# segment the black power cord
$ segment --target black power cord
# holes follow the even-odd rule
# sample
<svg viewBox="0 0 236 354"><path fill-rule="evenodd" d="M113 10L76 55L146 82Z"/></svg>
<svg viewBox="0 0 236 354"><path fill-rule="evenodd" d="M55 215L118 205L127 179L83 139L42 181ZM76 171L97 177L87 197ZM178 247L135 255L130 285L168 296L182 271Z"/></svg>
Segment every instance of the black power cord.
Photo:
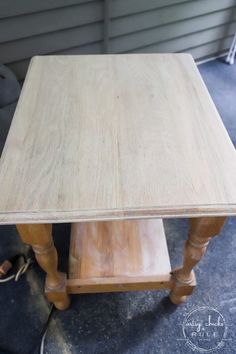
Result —
<svg viewBox="0 0 236 354"><path fill-rule="evenodd" d="M23 353L18 351L16 352L8 349L4 347L0 346L0 354L41 354L43 349L45 337L49 325L53 314L55 311L56 310L54 306L52 305L47 319L44 325L35 341L31 347L28 351Z"/></svg>
<svg viewBox="0 0 236 354"><path fill-rule="evenodd" d="M42 354L43 350L44 342L47 330L53 314L55 310L56 310L54 306L52 305L49 312L48 317L40 332L35 341L29 350L26 352L13 351L0 345L0 354ZM27 259L29 259L26 255L22 254L17 254L6 261L12 263L12 265L22 257L26 263Z"/></svg>
<svg viewBox="0 0 236 354"><path fill-rule="evenodd" d="M55 311L55 308L53 304L50 309L50 311L47 320L44 325L37 339L27 354L32 354L36 352L36 349L38 354L41 354L43 351L44 342L47 330L51 320L52 316Z"/></svg>

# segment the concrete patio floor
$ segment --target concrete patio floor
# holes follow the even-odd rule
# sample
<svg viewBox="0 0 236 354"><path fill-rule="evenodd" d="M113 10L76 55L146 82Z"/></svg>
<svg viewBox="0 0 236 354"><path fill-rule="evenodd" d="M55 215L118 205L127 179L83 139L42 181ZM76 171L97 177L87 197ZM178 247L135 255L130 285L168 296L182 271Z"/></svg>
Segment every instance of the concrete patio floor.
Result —
<svg viewBox="0 0 236 354"><path fill-rule="evenodd" d="M206 255L196 268L196 273L198 285L193 294L184 304L177 306L170 303L167 291L154 291L96 294L73 296L71 308L63 312L55 311L49 326L46 338L44 353L55 354L90 354L95 353L144 354L161 353L165 354L180 353L189 353L193 351L184 339L183 330L183 322L190 311L205 306L209 306L218 310L224 318L227 332L223 347L213 352L227 354L236 353L236 218L229 218L220 237L213 239L210 244ZM48 315L49 306L43 295L43 283L44 275L36 263L18 283L12 282L0 285L0 347L4 347L15 353L22 354L27 354L35 341ZM217 107L233 142L236 146L236 65L229 66L219 59L200 65L199 69ZM177 220L165 220L165 227L172 268L181 264L183 246L187 235L188 225L185 219ZM15 226L0 226L0 263L6 258L25 250L25 246L19 241ZM54 225L54 232L55 241L60 255L60 270L66 270L67 265L65 260L68 254L69 240L69 225ZM2 354L8 352L0 350Z"/></svg>

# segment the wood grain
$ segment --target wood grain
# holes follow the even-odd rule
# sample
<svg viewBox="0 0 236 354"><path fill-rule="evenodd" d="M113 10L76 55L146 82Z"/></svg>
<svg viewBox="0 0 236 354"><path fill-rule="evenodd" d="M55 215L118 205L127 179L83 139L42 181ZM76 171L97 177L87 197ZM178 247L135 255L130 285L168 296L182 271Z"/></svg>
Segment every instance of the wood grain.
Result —
<svg viewBox="0 0 236 354"><path fill-rule="evenodd" d="M33 58L14 117L0 163L0 224L21 223L66 222L154 217L236 215L236 153L220 118L191 57L186 54L140 54L136 55L51 56Z"/></svg>
<svg viewBox="0 0 236 354"><path fill-rule="evenodd" d="M170 273L171 269L162 220L143 220L141 221L126 221L92 222L76 223L72 224L69 266L69 278L68 282L69 292L91 292L116 291L166 287L170 287Z"/></svg>
<svg viewBox="0 0 236 354"><path fill-rule="evenodd" d="M67 294L74 294L108 292L113 292L136 291L140 290L142 291L147 290L151 290L172 289L174 285L174 282L170 275L164 279L162 279L158 276L148 276L133 278L126 277L102 278L76 279L67 279Z"/></svg>
<svg viewBox="0 0 236 354"><path fill-rule="evenodd" d="M58 262L58 257L56 249L54 245L52 234L52 225L48 224L38 224L40 225L32 224L17 224L17 230L23 242L30 244L33 248L37 261L40 266L46 273L46 279L45 290L48 300L52 302L55 306L57 308L61 310L68 308L70 301L66 291L66 274L62 273L57 270Z"/></svg>
<svg viewBox="0 0 236 354"><path fill-rule="evenodd" d="M175 304L179 304L185 301L188 295L190 295L194 289L196 285L196 281L195 276L193 269L198 263L204 255L206 251L208 245L211 238L219 234L225 222L226 218L224 217L214 217L208 218L196 218L190 219L190 227L188 239L185 244L183 259L183 266L176 269L172 272L174 285L170 294L171 301Z"/></svg>

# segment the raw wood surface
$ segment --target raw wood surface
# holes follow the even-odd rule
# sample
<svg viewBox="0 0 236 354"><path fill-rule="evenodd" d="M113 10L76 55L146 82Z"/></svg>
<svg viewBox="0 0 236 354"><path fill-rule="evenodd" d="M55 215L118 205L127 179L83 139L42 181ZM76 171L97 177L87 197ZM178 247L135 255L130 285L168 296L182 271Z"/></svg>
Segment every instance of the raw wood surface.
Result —
<svg viewBox="0 0 236 354"><path fill-rule="evenodd" d="M162 220L153 220L129 221L116 221L104 222L106 221L76 223L72 224L69 265L69 276L68 285L72 292L117 291L134 289L169 287L171 269Z"/></svg>
<svg viewBox="0 0 236 354"><path fill-rule="evenodd" d="M124 55L49 56L33 58L14 117L0 163L0 223L76 222L76 221L155 217L230 215L236 214L236 154L234 148L190 54L132 54Z"/></svg>
<svg viewBox="0 0 236 354"><path fill-rule="evenodd" d="M46 284L45 289L48 300L54 303L55 307L61 310L65 309L70 305L70 300L67 294L66 290L66 274L62 273L57 270L58 264L58 257L56 249L53 242L52 233L52 225L48 224L44 225L45 224L18 224L17 229L22 240L24 242L32 246L38 263L42 269L46 272Z"/></svg>
<svg viewBox="0 0 236 354"><path fill-rule="evenodd" d="M190 228L189 232L188 239L185 244L183 259L183 266L172 271L174 285L170 294L171 301L175 304L179 304L185 301L188 295L190 295L196 285L196 281L193 269L198 263L204 255L206 251L208 245L211 238L219 234L225 222L226 218L224 217L212 217L208 218L198 218L190 219Z"/></svg>
<svg viewBox="0 0 236 354"><path fill-rule="evenodd" d="M126 277L102 278L76 279L67 279L67 293L70 294L92 293L109 292L113 292L136 291L140 290L142 291L147 290L151 290L172 289L174 285L174 282L170 275L163 279L158 276L148 276L133 278Z"/></svg>

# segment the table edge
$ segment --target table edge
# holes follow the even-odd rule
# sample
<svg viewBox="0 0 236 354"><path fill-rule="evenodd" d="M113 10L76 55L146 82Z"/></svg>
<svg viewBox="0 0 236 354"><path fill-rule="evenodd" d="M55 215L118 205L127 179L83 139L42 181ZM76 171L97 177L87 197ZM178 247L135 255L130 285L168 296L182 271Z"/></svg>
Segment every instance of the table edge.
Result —
<svg viewBox="0 0 236 354"><path fill-rule="evenodd" d="M167 207L134 208L102 210L79 210L57 211L50 210L38 211L0 212L0 225L23 224L59 223L72 223L89 221L124 220L132 219L171 218L189 218L200 217L223 216L236 216L236 204L220 204L216 205L180 206L175 208Z"/></svg>

